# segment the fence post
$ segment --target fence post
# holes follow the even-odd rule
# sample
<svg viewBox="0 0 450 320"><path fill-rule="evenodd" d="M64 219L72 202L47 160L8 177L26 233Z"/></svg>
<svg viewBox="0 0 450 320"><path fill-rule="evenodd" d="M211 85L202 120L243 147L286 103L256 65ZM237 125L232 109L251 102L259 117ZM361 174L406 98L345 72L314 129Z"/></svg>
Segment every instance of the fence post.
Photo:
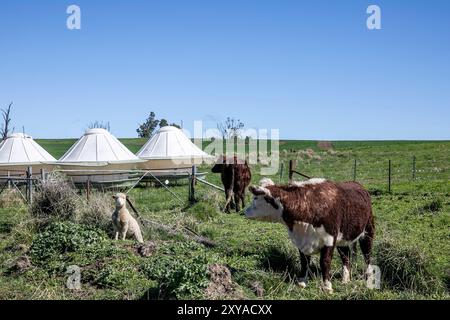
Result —
<svg viewBox="0 0 450 320"><path fill-rule="evenodd" d="M356 181L357 169L357 161L355 157L353 165L353 181Z"/></svg>
<svg viewBox="0 0 450 320"><path fill-rule="evenodd" d="M284 164L284 162L281 162L280 169L280 175L279 182L281 183L283 178Z"/></svg>
<svg viewBox="0 0 450 320"><path fill-rule="evenodd" d="M46 173L45 169L41 169L41 180L45 182L46 178Z"/></svg>
<svg viewBox="0 0 450 320"><path fill-rule="evenodd" d="M294 160L290 160L289 163L289 183L292 183L293 171L295 171L296 165L296 161Z"/></svg>
<svg viewBox="0 0 450 320"><path fill-rule="evenodd" d="M195 165L192 167L190 182L189 187L189 201L192 205L193 204L196 202L195 197L195 191L196 179L196 175L197 169Z"/></svg>
<svg viewBox="0 0 450 320"><path fill-rule="evenodd" d="M8 189L11 189L11 180L10 171L8 171L8 181L7 179L8 183Z"/></svg>
<svg viewBox="0 0 450 320"><path fill-rule="evenodd" d="M388 163L388 190L390 194L391 191L391 172L392 174L391 165L391 160L389 160Z"/></svg>
<svg viewBox="0 0 450 320"><path fill-rule="evenodd" d="M412 168L412 179L415 180L416 176L416 157L417 156L413 155Z"/></svg>
<svg viewBox="0 0 450 320"><path fill-rule="evenodd" d="M29 205L32 205L33 199L33 191L32 172L32 166L28 167L28 168L26 176L27 176L27 189L26 187L27 193L27 201Z"/></svg>
<svg viewBox="0 0 450 320"><path fill-rule="evenodd" d="M90 177L89 175L86 183L86 192L87 202L91 201L90 200L90 187L91 189L90 182Z"/></svg>

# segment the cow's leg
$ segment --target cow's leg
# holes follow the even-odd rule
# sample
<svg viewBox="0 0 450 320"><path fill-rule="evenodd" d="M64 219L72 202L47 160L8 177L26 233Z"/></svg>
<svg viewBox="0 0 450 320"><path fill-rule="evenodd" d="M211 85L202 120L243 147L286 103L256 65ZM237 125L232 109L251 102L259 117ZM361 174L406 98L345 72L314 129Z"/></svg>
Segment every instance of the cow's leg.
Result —
<svg viewBox="0 0 450 320"><path fill-rule="evenodd" d="M346 283L350 282L351 275L350 254L350 247L339 247L337 248L343 264L342 279L342 283Z"/></svg>
<svg viewBox="0 0 450 320"><path fill-rule="evenodd" d="M364 236L361 238L359 240L360 247L366 263L366 276L368 276L373 272L372 267L370 264L371 262L371 255L374 236L375 231L373 217L372 217L366 227Z"/></svg>
<svg viewBox="0 0 450 320"><path fill-rule="evenodd" d="M332 285L330 279L331 279L330 275L331 267L332 256L333 257L334 246L326 246L321 249L320 256L320 264L323 280L323 284L322 288L324 292L329 293L333 293Z"/></svg>
<svg viewBox="0 0 450 320"><path fill-rule="evenodd" d="M241 193L240 198L242 204L242 208L245 208L245 189L244 187L244 191Z"/></svg>
<svg viewBox="0 0 450 320"><path fill-rule="evenodd" d="M301 268L299 282L299 286L303 288L305 288L307 284L308 280L309 267L310 263L310 256L304 254L299 250L301 262Z"/></svg>
<svg viewBox="0 0 450 320"><path fill-rule="evenodd" d="M230 189L226 189L225 193L226 195L226 203L224 209L224 211L228 213L230 210L230 202L231 204L233 194L231 190Z"/></svg>
<svg viewBox="0 0 450 320"><path fill-rule="evenodd" d="M240 204L240 195L236 193L234 195L235 208L236 212L240 212L241 209Z"/></svg>

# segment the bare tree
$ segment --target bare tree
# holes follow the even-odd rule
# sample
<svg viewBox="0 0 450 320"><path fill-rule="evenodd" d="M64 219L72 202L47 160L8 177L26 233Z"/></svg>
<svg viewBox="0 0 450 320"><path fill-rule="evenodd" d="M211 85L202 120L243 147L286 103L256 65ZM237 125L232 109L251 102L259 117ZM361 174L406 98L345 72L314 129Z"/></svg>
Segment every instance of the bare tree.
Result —
<svg viewBox="0 0 450 320"><path fill-rule="evenodd" d="M110 123L108 122L105 123L101 121L96 121L92 123L87 127L90 129L104 129L108 131L110 131Z"/></svg>
<svg viewBox="0 0 450 320"><path fill-rule="evenodd" d="M220 132L222 134L222 138L224 139L228 139L238 137L240 137L241 132L244 127L244 123L240 121L241 120L234 118L228 117L225 121L221 123L217 123L217 128Z"/></svg>
<svg viewBox="0 0 450 320"><path fill-rule="evenodd" d="M9 106L5 109L1 109L2 116L3 118L3 122L0 131L0 133L2 140L5 140L9 135L11 128L10 129L11 120L10 113L11 115L12 101Z"/></svg>

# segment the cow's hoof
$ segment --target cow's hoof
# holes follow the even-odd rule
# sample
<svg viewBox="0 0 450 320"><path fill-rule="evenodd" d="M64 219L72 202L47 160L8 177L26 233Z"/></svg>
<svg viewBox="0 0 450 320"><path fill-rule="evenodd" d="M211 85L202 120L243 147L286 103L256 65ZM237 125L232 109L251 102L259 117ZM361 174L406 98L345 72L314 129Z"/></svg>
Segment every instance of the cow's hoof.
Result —
<svg viewBox="0 0 450 320"><path fill-rule="evenodd" d="M324 282L322 286L322 291L325 293L329 294L333 294L333 291L331 282L327 280L327 281Z"/></svg>
<svg viewBox="0 0 450 320"><path fill-rule="evenodd" d="M342 283L344 284L348 284L350 281L350 272L348 268L346 267L344 267L343 270L342 279Z"/></svg>
<svg viewBox="0 0 450 320"><path fill-rule="evenodd" d="M308 280L307 277L305 277L298 279L298 283L297 281L299 287L302 288L306 288Z"/></svg>

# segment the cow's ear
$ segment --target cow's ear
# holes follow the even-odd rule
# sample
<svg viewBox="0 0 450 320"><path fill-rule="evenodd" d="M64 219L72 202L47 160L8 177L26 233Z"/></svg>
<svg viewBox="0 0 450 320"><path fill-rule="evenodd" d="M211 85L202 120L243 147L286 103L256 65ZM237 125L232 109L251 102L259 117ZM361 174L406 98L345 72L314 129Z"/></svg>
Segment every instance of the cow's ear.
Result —
<svg viewBox="0 0 450 320"><path fill-rule="evenodd" d="M249 187L250 192L251 192L256 196L262 195L266 195L268 194L267 191L262 189L254 185Z"/></svg>

